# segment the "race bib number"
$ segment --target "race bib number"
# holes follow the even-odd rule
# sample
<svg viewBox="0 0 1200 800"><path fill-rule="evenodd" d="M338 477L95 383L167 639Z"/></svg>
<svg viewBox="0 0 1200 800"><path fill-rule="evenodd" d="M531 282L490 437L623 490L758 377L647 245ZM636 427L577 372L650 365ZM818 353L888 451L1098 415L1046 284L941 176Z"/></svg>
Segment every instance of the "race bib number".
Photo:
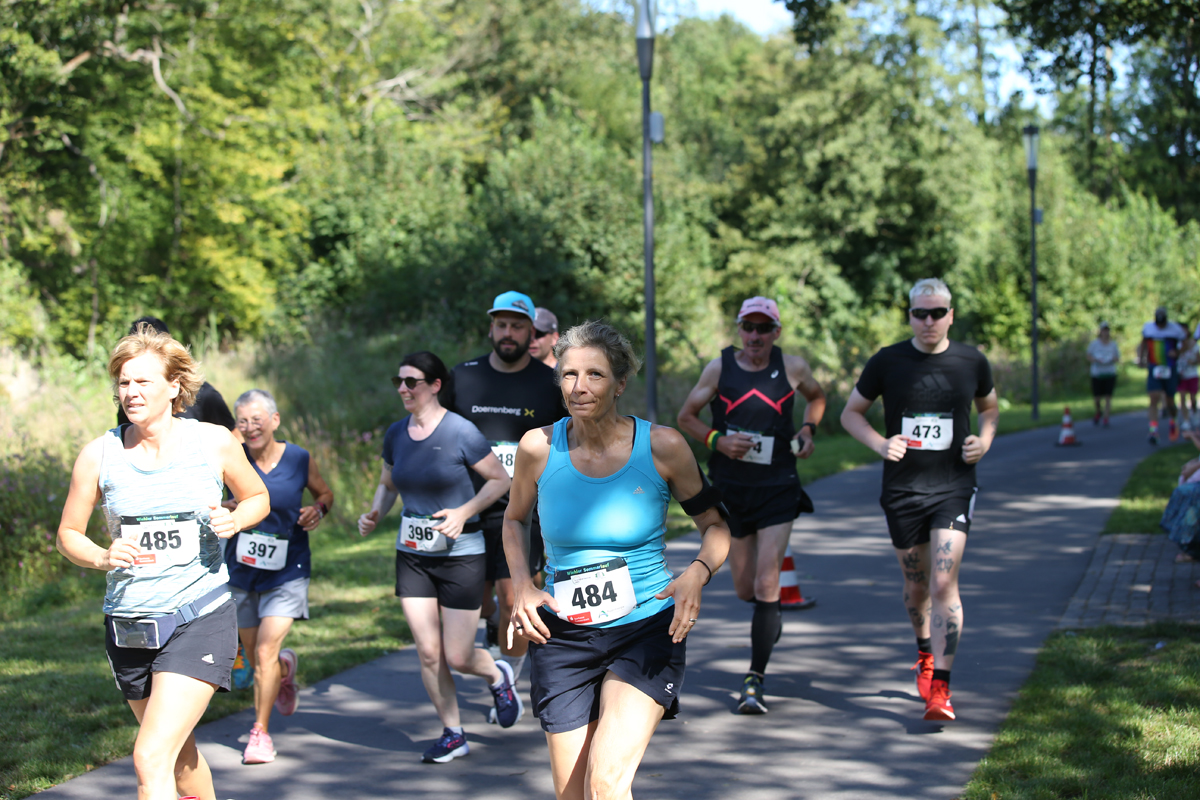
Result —
<svg viewBox="0 0 1200 800"><path fill-rule="evenodd" d="M560 609L559 617L569 622L580 625L595 625L619 619L631 612L637 605L636 598L629 569L624 559L615 557L605 562L578 568L555 571L553 585L555 599Z"/></svg>
<svg viewBox="0 0 1200 800"><path fill-rule="evenodd" d="M401 547L417 552L438 552L447 550L452 546L448 537L434 529L434 525L438 524L442 521L429 516L404 515L402 518L399 541Z"/></svg>
<svg viewBox="0 0 1200 800"><path fill-rule="evenodd" d="M772 460L775 438L751 431L727 431L726 436L735 433L740 433L750 436L752 440L751 448L740 460L747 463L769 465Z"/></svg>
<svg viewBox="0 0 1200 800"><path fill-rule="evenodd" d="M934 413L907 415L903 416L901 433L910 448L931 451L944 451L950 448L953 438L953 415L949 413Z"/></svg>
<svg viewBox="0 0 1200 800"><path fill-rule="evenodd" d="M518 444L517 442L506 442L491 442L491 449L504 467L509 477L512 478L514 474L515 460Z"/></svg>
<svg viewBox="0 0 1200 800"><path fill-rule="evenodd" d="M199 557L200 523L193 511L184 513L121 517L120 538L131 538L137 542L141 551L134 559L133 568L142 573L160 572L168 567L187 565Z"/></svg>
<svg viewBox="0 0 1200 800"><path fill-rule="evenodd" d="M1172 374L1172 370L1170 366L1166 365L1157 365L1152 368L1152 378L1160 380L1167 380L1171 378Z"/></svg>
<svg viewBox="0 0 1200 800"><path fill-rule="evenodd" d="M238 537L236 556L237 562L259 569L271 571L279 571L286 565L289 541L274 534L257 531L242 531Z"/></svg>

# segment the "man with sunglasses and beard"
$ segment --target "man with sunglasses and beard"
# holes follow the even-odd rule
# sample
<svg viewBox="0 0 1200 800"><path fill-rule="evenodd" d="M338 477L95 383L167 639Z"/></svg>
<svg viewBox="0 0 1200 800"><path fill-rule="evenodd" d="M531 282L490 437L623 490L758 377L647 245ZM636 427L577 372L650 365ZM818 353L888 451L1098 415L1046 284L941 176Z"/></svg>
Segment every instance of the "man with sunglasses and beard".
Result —
<svg viewBox="0 0 1200 800"><path fill-rule="evenodd" d="M767 663L781 632L780 571L794 522L801 513L812 513L813 503L801 487L795 458L808 458L814 450L813 436L825 412L826 397L803 357L785 355L775 344L781 334L779 311L776 302L762 296L744 300L737 318L742 348L729 347L707 365L676 418L680 428L713 451L708 465L712 482L722 493L728 510L732 541L729 560L738 598L755 605L751 625L751 661L736 711L740 714L766 714L763 687ZM794 429L793 410L797 392L806 399L804 420L798 432ZM712 428L699 419L699 414L705 404L710 404Z"/></svg>
<svg viewBox="0 0 1200 800"><path fill-rule="evenodd" d="M489 312L491 319L488 336L492 344L492 352L454 366L449 388L441 390L442 403L477 426L511 477L513 473L518 442L528 430L554 424L565 415L561 393L556 385L554 369L531 357L529 350L534 330L535 305L524 293L510 291L497 295ZM508 624L514 600L512 582L502 543L503 518L509 499L508 494L480 514L487 554L484 615L488 620L488 641L500 645L501 659L511 666L515 678L519 678L528 647L527 639L515 637L511 646L498 631L497 623ZM539 525L535 510L528 549L531 575L541 571L544 555ZM498 615L488 609L494 589L499 608Z"/></svg>
<svg viewBox="0 0 1200 800"><path fill-rule="evenodd" d="M947 339L954 318L949 288L937 278L919 280L909 292L909 321L914 337L880 350L867 362L840 418L845 430L884 459L881 503L904 579L903 600L917 640L916 685L926 703L925 720L955 720L949 689L950 674L963 626L963 609L958 587L958 578L977 493L975 465L992 446L1000 411L987 357L974 348ZM886 435L878 434L865 415L878 397L883 398ZM978 414L978 435L971 434L970 415L972 402Z"/></svg>

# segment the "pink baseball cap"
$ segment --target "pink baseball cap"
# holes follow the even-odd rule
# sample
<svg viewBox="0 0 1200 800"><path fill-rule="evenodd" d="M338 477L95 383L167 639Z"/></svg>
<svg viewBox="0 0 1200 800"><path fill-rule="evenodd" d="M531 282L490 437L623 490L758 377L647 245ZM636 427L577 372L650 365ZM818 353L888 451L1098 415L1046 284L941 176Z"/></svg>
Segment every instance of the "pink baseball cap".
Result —
<svg viewBox="0 0 1200 800"><path fill-rule="evenodd" d="M777 323L781 321L779 311L776 303L771 299L759 296L755 296L745 300L740 309L737 319L739 322L751 314L757 313L765 315Z"/></svg>

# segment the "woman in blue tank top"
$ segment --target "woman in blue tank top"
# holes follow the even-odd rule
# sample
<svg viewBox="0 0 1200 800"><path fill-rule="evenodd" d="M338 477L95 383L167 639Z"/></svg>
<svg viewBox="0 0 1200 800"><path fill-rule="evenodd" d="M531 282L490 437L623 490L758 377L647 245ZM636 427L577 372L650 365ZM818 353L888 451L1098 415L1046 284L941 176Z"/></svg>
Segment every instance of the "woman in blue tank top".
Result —
<svg viewBox="0 0 1200 800"><path fill-rule="evenodd" d="M547 736L556 795L561 800L607 795L628 796L637 767L659 721L676 717L684 674L686 637L697 622L702 589L729 553L730 534L719 508L719 494L705 482L691 450L677 431L618 413L617 400L640 364L627 339L609 325L592 321L566 331L556 346L557 372L570 418L525 434L519 445L510 499L504 523L504 543L517 597L508 633L530 640L531 693L536 713ZM699 556L677 577L665 563L665 521L671 495L679 499L703 536ZM537 502L548 561L546 590L539 590L529 576L525 527Z"/></svg>
<svg viewBox="0 0 1200 800"><path fill-rule="evenodd" d="M187 349L168 336L143 327L119 342L107 364L116 397L130 422L87 444L77 458L58 533L58 549L75 564L108 572L105 605L106 650L114 677L140 724L133 750L139 800L173 800L178 796L214 797L211 772L190 735L215 691L228 691L237 644L236 620L219 541L256 524L270 511L267 490L247 461L237 440L224 427L173 417L192 403L203 380ZM106 549L86 537L87 521L99 500L113 543ZM240 505L232 512L221 506L222 486L228 486Z"/></svg>

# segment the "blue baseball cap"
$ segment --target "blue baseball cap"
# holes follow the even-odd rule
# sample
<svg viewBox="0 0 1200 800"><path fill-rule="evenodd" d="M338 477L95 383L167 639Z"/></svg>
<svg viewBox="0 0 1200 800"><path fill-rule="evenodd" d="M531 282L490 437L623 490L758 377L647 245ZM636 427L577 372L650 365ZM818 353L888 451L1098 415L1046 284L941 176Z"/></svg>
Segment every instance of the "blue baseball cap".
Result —
<svg viewBox="0 0 1200 800"><path fill-rule="evenodd" d="M494 299L493 306L487 313L494 314L498 312L512 312L526 315L532 322L535 317L535 306L532 300L528 295L514 291L508 291L499 295Z"/></svg>

